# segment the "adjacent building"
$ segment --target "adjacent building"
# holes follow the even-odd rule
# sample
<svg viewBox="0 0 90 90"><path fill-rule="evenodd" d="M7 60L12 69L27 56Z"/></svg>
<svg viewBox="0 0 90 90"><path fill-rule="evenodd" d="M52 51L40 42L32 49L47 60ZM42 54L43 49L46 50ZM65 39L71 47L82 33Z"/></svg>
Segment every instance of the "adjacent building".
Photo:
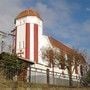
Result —
<svg viewBox="0 0 90 90"><path fill-rule="evenodd" d="M0 53L3 52L4 46L3 48L4 42L4 38L6 35L6 33L2 31L0 31Z"/></svg>

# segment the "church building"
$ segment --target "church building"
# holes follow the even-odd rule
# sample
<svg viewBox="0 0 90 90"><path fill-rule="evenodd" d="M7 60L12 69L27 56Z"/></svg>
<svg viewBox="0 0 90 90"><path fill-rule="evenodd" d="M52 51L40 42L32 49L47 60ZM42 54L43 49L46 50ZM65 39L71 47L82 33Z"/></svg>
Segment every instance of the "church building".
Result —
<svg viewBox="0 0 90 90"><path fill-rule="evenodd" d="M38 12L35 11L31 9L26 9L28 10L25 10L18 14L16 18L15 19L15 29L11 32L15 35L13 43L13 52L16 52L17 55L22 58L30 62L31 62L35 63L32 66L32 67L44 69L46 70L47 68L47 62L46 64L42 57L42 49L45 48L54 48L58 49L62 51L64 56L67 58L67 53L72 50L72 49L68 47L62 43L58 41L51 37L47 36L43 34L43 20L38 13ZM67 70L64 70L56 68L54 70L58 72L68 74ZM80 72L80 67L78 67L78 73L75 73L75 71L73 71L73 75L75 76L79 76L81 75Z"/></svg>

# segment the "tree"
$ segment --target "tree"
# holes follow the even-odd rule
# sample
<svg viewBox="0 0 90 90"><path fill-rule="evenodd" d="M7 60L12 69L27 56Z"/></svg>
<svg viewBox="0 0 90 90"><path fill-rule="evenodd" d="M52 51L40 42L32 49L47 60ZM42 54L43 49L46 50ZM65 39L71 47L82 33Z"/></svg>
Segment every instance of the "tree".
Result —
<svg viewBox="0 0 90 90"><path fill-rule="evenodd" d="M82 65L82 64L86 63L84 55L84 53L82 53L78 50L74 49L72 49L69 51L64 53L60 52L59 48L58 50L53 48L47 48L43 50L42 54L44 59L46 59L48 62L50 67L52 64L52 66L54 72L54 67L56 64L58 68L59 66L59 69L67 69L69 77L69 86L73 86L72 80L72 76L73 72L72 68L74 68L76 74L78 74L78 66ZM66 61L65 54L67 54L67 59Z"/></svg>
<svg viewBox="0 0 90 90"><path fill-rule="evenodd" d="M56 52L55 57L58 63L57 64L60 70L61 69L65 69L63 70L67 69L69 77L69 86L72 86L72 68L73 60L73 56L71 52L67 53L67 59L66 61L65 54L65 53L60 52Z"/></svg>
<svg viewBox="0 0 90 90"><path fill-rule="evenodd" d="M69 79L69 86L73 86L72 79L72 71L73 61L73 57L72 53L68 54L67 55L67 61L65 63L67 64L65 64L68 71Z"/></svg>
<svg viewBox="0 0 90 90"><path fill-rule="evenodd" d="M86 74L86 76L85 74L82 78L81 76L81 83L80 81L81 86L89 86L90 84L90 70L88 70Z"/></svg>
<svg viewBox="0 0 90 90"><path fill-rule="evenodd" d="M60 69L65 69L65 57L64 57L62 53L61 55L61 52L56 50L55 53L55 60L57 63L56 64L59 68Z"/></svg>
<svg viewBox="0 0 90 90"><path fill-rule="evenodd" d="M69 86L73 86L72 80L72 76L73 72L72 68L74 68L76 74L78 74L78 66L79 66L85 63L85 57L84 56L86 55L82 55L85 53L81 53L79 50L73 49L65 53L63 52L56 52L55 57L58 63L57 64L60 69L67 69L69 77ZM65 54L67 54L67 59L66 61Z"/></svg>
<svg viewBox="0 0 90 90"><path fill-rule="evenodd" d="M85 79L88 84L90 84L90 70L89 70L86 75Z"/></svg>
<svg viewBox="0 0 90 90"><path fill-rule="evenodd" d="M71 53L70 51L69 54L67 54L68 57L67 64L66 64L69 76L69 84L70 86L73 85L72 80L72 73L73 75L72 66L74 69L76 74L80 73L78 71L78 65L80 69L80 66L85 64L86 63L85 59L85 55L84 52L82 52L76 49L72 49Z"/></svg>
<svg viewBox="0 0 90 90"><path fill-rule="evenodd" d="M47 48L43 48L42 51L42 58L46 60L48 63L48 67L51 67L52 68L53 76L53 84L54 82L54 72L55 60L55 54L53 48L49 48L51 47Z"/></svg>
<svg viewBox="0 0 90 90"><path fill-rule="evenodd" d="M7 79L14 79L12 78L16 75L19 75L21 71L21 69L25 68L27 66L26 63L18 59L17 55L4 52L0 54L0 69L1 67L4 71L4 73Z"/></svg>
<svg viewBox="0 0 90 90"><path fill-rule="evenodd" d="M43 48L42 51L42 58L44 59L46 59L44 60L48 62L48 66L50 67L54 67L54 61L55 57L54 59L54 53L53 49L49 47L50 48Z"/></svg>

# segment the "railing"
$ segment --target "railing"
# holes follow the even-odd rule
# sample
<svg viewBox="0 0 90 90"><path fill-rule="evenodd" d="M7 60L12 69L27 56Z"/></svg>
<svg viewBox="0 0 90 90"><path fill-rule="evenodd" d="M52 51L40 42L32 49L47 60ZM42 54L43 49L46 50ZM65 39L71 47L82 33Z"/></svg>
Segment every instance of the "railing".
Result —
<svg viewBox="0 0 90 90"><path fill-rule="evenodd" d="M33 83L47 84L58 85L69 86L69 78L68 74L64 74L57 72L49 71L49 69L46 70L32 67L31 67L27 69L17 70L18 69L14 70L7 70L7 68L3 69L0 69L0 76L4 76L2 77L4 81L6 79L7 80L22 81ZM79 83L80 79L78 76L78 78L74 76L72 76L72 80L73 86L77 86Z"/></svg>
<svg viewBox="0 0 90 90"><path fill-rule="evenodd" d="M31 68L31 74L30 72L31 76L31 82L34 83L42 83L46 84L59 85L63 85L68 86L69 84L69 78L68 74L64 74L57 72L49 71L49 69L46 70L42 69L35 68ZM74 86L75 86L79 84L80 78L75 76L72 76L72 82Z"/></svg>

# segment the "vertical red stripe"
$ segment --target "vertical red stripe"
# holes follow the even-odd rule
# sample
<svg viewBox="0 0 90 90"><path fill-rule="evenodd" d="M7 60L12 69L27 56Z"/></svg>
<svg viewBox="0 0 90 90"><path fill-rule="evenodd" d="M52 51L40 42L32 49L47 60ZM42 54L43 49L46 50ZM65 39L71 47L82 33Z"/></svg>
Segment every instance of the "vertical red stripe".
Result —
<svg viewBox="0 0 90 90"><path fill-rule="evenodd" d="M38 63L38 25L36 24L34 24L34 59L35 63Z"/></svg>
<svg viewBox="0 0 90 90"><path fill-rule="evenodd" d="M30 23L26 23L26 45L25 54L25 58L28 59L30 58Z"/></svg>

